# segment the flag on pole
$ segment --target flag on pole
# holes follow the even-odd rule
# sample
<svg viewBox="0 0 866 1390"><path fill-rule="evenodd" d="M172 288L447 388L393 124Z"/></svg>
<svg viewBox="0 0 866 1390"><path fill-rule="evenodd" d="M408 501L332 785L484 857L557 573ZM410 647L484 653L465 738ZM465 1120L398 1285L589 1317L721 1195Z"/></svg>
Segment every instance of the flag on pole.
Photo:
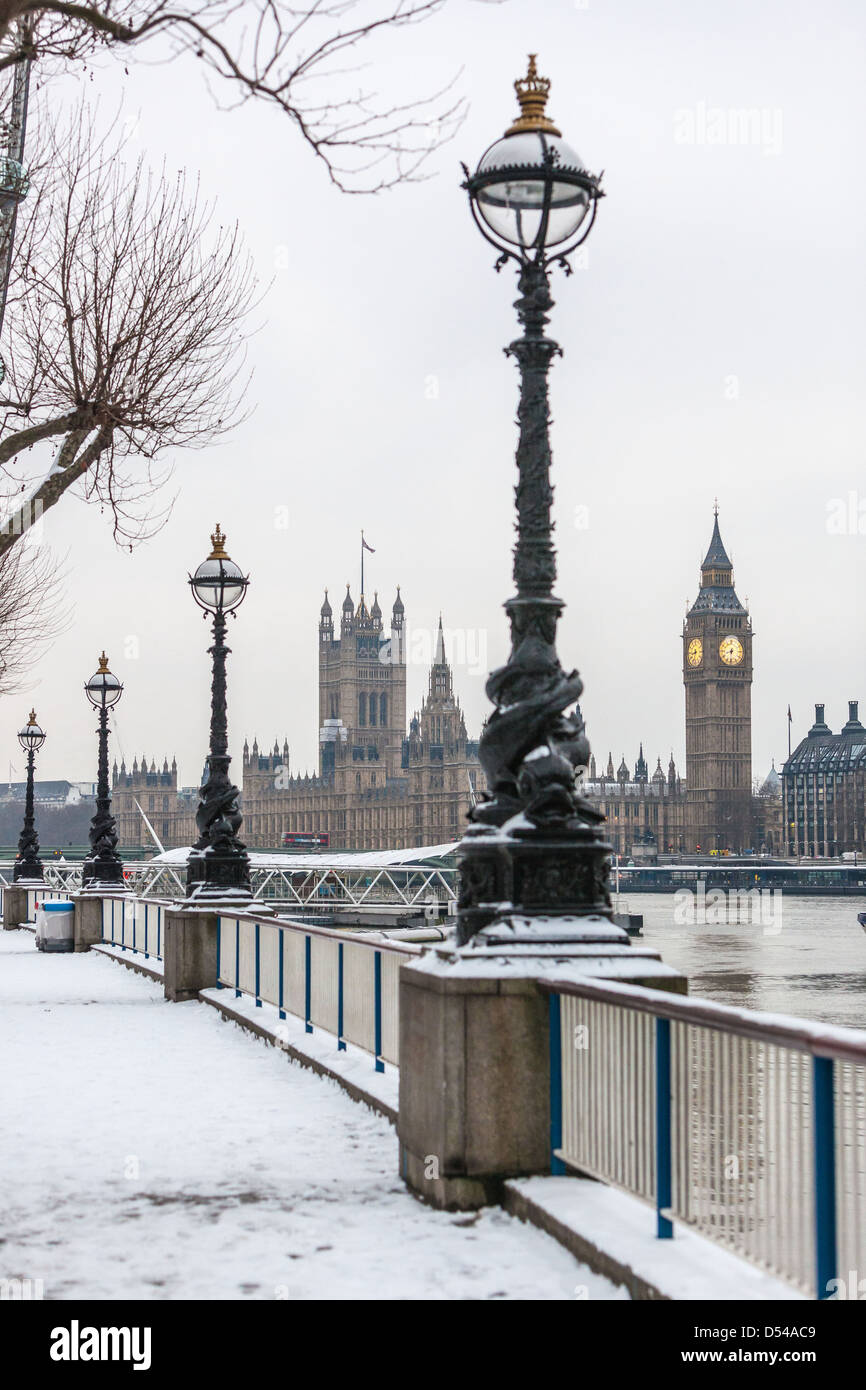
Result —
<svg viewBox="0 0 866 1390"><path fill-rule="evenodd" d="M788 730L788 757L791 758L791 749L792 735L791 731L792 721L792 716L790 703L787 710Z"/></svg>
<svg viewBox="0 0 866 1390"><path fill-rule="evenodd" d="M364 596L364 552L375 553L375 549L368 544L365 539L363 530L361 530L361 595Z"/></svg>

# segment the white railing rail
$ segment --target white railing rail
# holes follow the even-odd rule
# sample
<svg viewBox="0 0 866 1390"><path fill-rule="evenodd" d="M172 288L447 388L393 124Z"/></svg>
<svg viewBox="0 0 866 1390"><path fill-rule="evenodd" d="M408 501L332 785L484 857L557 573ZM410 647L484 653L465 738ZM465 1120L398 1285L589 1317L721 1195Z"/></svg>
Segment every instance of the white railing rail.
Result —
<svg viewBox="0 0 866 1390"><path fill-rule="evenodd" d="M307 1033L319 1028L335 1037L339 1051L352 1044L373 1056L377 1071L384 1071L385 1062L399 1065L399 970L402 963L421 953L422 947L405 942L387 941L250 914L220 917L218 923L217 985L254 998L257 1005L267 1002L277 1008L281 1020L289 1014L303 1020Z"/></svg>
<svg viewBox="0 0 866 1390"><path fill-rule="evenodd" d="M102 941L143 955L147 958L163 959L164 914L169 903L139 899L127 894L118 894L101 895L102 919Z"/></svg>
<svg viewBox="0 0 866 1390"><path fill-rule="evenodd" d="M656 1205L658 1236L668 1238L679 1220L808 1294L824 1299L836 1291L838 1277L866 1269L866 1032L743 1010L623 983L552 979L541 986L550 993L552 1170L585 1172Z"/></svg>

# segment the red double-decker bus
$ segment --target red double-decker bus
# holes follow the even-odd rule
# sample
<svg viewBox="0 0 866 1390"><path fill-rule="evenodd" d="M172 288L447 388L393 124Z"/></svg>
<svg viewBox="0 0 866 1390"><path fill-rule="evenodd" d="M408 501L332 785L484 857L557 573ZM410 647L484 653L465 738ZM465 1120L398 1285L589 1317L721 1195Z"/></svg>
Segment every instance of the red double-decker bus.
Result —
<svg viewBox="0 0 866 1390"><path fill-rule="evenodd" d="M282 843L284 847L313 849L328 848L330 843L329 832L284 832Z"/></svg>

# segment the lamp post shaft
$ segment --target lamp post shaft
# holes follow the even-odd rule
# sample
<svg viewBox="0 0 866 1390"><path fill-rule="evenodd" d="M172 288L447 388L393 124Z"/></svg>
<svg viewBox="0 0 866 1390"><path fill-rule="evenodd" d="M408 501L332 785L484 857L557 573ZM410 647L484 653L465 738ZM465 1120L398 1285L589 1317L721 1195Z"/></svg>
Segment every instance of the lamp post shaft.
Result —
<svg viewBox="0 0 866 1390"><path fill-rule="evenodd" d="M551 454L549 432L548 373L554 357L562 351L544 332L553 303L550 293L549 278L543 266L534 261L523 266L519 278L520 297L515 304L524 334L506 349L506 353L517 361L520 371L520 398L518 408L519 439L517 451L518 481L516 492L518 537L514 553L514 578L521 607L514 606L512 625L518 643L523 634L526 619L541 621L553 611L542 602L551 598L556 572L556 558L552 538L551 510L554 492L550 483ZM562 605L555 602L554 626Z"/></svg>
<svg viewBox="0 0 866 1390"><path fill-rule="evenodd" d="M117 850L118 838L116 824L112 811L112 802L109 781L108 742L108 710L103 702L99 708L98 743L98 766L96 808L89 831L91 851L84 863L82 878L83 884L96 883L110 885L123 884L123 865Z"/></svg>
<svg viewBox="0 0 866 1390"><path fill-rule="evenodd" d="M480 738L479 755L487 779L488 795L470 812L471 825L459 848L458 944L464 945L508 911L553 917L611 916L608 877L610 847L602 834L603 816L581 795L575 776L589 764L589 745L577 702L584 688L577 671L563 671L556 650L557 622L565 604L554 593L556 554L553 542L550 428L548 376L552 361L562 350L544 333L552 305L547 267L541 256L521 262L516 306L523 333L505 351L516 361L520 375L516 490L517 532L513 571L517 593L504 604L511 625L511 650L507 663L489 676L485 690L495 707Z"/></svg>
<svg viewBox="0 0 866 1390"><path fill-rule="evenodd" d="M18 846L19 854L14 867L13 874L14 880L25 879L42 880L44 876L42 863L39 857L39 845L37 832L35 826L34 801L34 783L35 753L33 747L27 750L27 766L24 819Z"/></svg>
<svg viewBox="0 0 866 1390"><path fill-rule="evenodd" d="M212 675L210 741L206 779L201 788L201 797L196 817L199 838L189 857L187 880L188 895L208 893L214 896L225 890L246 893L250 891L249 862L245 845L237 838L243 819L239 807L239 792L229 776L230 758L228 754L226 660L230 651L225 642L227 620L225 612L219 609L213 614L213 645L208 649L212 659Z"/></svg>

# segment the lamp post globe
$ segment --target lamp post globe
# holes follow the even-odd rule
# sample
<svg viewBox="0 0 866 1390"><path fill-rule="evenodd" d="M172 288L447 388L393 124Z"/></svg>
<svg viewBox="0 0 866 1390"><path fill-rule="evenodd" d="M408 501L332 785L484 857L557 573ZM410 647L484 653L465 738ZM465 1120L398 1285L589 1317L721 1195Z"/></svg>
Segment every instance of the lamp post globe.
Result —
<svg viewBox="0 0 866 1390"><path fill-rule="evenodd" d="M480 739L479 755L489 789L469 814L471 823L458 848L459 882L457 941L463 947L532 946L544 950L587 939L586 917L611 918L608 884L610 851L602 830L603 818L581 793L577 774L589 764L589 746L578 704L584 686L576 670L563 669L556 651L556 630L564 603L555 593L556 555L553 543L548 372L560 349L544 332L553 306L548 275L554 263L570 273L568 257L590 234L601 196L600 177L591 173L545 112L551 82L539 74L532 54L526 76L514 83L521 112L511 126L482 156L473 175L463 166L473 219L486 240L499 251L496 270L513 261L518 273L517 315L523 333L505 350L517 363L520 377L516 486L517 538L513 554L514 595L505 604L512 644L507 663L490 674L485 689L494 706Z"/></svg>
<svg viewBox="0 0 866 1390"><path fill-rule="evenodd" d="M465 171L472 210L482 234L507 256L528 260L566 257L585 239L591 229L601 192L600 178L592 174L544 111L551 82L538 75L535 55L530 55L527 76L514 84L522 112L500 139L493 143L481 157L474 176Z"/></svg>
<svg viewBox="0 0 866 1390"><path fill-rule="evenodd" d="M191 592L205 619L212 617L213 645L208 649L212 659L212 682L209 750L196 818L199 837L190 851L187 870L187 899L199 902L248 901L251 897L250 869L245 845L238 838L242 817L239 806L239 790L230 780L227 727L226 658L230 651L225 642L227 614L235 615L246 594L249 579L228 555L225 548L226 537L218 524L211 537L212 551L189 578Z"/></svg>
<svg viewBox="0 0 866 1390"><path fill-rule="evenodd" d="M123 885L123 864L117 849L118 838L116 824L111 807L108 754L108 710L117 705L124 689L118 678L110 671L107 657L104 650L99 659L98 668L85 684L85 693L89 702L98 711L98 766L96 808L89 830L90 852L83 863L82 880L85 887L117 887Z"/></svg>
<svg viewBox="0 0 866 1390"><path fill-rule="evenodd" d="M25 811L22 829L19 839L18 852L13 870L13 880L42 881L44 877L43 866L39 856L39 845L35 822L34 797L34 779L35 755L44 745L46 734L37 722L35 711L31 710L27 723L17 734L18 741L27 758L25 801Z"/></svg>

